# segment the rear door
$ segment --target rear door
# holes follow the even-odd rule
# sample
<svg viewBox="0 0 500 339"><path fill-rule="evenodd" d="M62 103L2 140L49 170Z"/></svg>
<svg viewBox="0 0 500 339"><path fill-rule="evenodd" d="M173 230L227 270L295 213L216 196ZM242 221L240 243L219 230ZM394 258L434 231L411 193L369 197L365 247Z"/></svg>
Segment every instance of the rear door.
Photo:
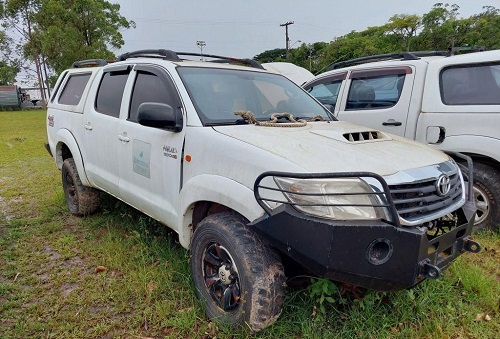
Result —
<svg viewBox="0 0 500 339"><path fill-rule="evenodd" d="M140 104L147 102L161 103L170 105L174 110L182 110L181 100L173 81L166 70L158 66L148 65L136 65L132 73L133 82L130 87L129 99L126 105L126 112L118 128L118 133L121 139L117 150L120 173L120 194L123 199L138 209L176 229L178 214L178 200L182 177L181 174L182 156L185 128L180 132L174 132L159 128L149 127L141 125L137 122L137 110Z"/></svg>
<svg viewBox="0 0 500 339"><path fill-rule="evenodd" d="M103 70L102 77L98 78L93 84L85 108L83 120L83 124L85 144L82 150L84 162L88 178L94 185L114 195L119 196L119 174L117 150L120 141L118 134L119 118L122 107L124 89L128 79L131 67L126 65L108 67Z"/></svg>

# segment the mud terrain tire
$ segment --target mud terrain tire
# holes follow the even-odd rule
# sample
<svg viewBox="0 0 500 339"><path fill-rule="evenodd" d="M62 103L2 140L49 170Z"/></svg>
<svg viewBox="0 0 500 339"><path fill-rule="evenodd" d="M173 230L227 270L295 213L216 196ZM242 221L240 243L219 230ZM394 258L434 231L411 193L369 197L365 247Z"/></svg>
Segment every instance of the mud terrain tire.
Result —
<svg viewBox="0 0 500 339"><path fill-rule="evenodd" d="M474 162L474 197L478 211L476 217L476 222L474 226L474 230L489 229L496 231L500 230L500 171L493 167L480 163Z"/></svg>
<svg viewBox="0 0 500 339"><path fill-rule="evenodd" d="M245 219L233 213L227 212L208 216L198 224L193 236L191 248L191 269L197 296L204 305L208 317L213 320L232 325L241 325L248 328L253 332L258 331L272 324L279 316L283 306L285 287L285 278L281 261L277 253L268 246L253 232L246 225Z"/></svg>
<svg viewBox="0 0 500 339"><path fill-rule="evenodd" d="M62 180L65 196L70 212L75 215L80 216L91 214L99 209L99 191L93 188L84 186L82 184L73 158L69 158L64 160L62 168Z"/></svg>

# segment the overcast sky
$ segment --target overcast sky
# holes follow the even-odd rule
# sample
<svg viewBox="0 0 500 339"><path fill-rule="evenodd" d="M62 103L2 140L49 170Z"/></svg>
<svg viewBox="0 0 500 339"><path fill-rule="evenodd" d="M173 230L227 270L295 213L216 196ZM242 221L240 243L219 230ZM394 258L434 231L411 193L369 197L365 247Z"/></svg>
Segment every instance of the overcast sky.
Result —
<svg viewBox="0 0 500 339"><path fill-rule="evenodd" d="M125 45L116 54L139 49L160 48L186 52L199 52L196 41L201 40L206 41L203 53L250 58L266 50L277 48L285 48L285 28L279 25L291 21L295 23L289 26L290 44L297 48L301 42L308 43L321 41L328 42L353 30L360 31L372 26L379 26L385 24L393 14L414 14L421 15L430 11L435 3L440 2L435 0L300 0L214 0L210 1L180 0L109 0L121 5L120 13L128 19L136 22L137 28L123 31ZM500 0L452 0L447 3L460 5L460 17L468 17L481 12L483 6L490 5L500 9Z"/></svg>

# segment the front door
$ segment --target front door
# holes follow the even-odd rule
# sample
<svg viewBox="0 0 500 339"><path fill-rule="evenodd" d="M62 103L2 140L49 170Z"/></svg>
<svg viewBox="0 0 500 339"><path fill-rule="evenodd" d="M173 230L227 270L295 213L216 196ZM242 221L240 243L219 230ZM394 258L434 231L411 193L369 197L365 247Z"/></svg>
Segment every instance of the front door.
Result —
<svg viewBox="0 0 500 339"><path fill-rule="evenodd" d="M118 148L118 153L120 172L120 194L123 199L138 209L176 229L178 217L178 198L181 186L181 178L182 150L184 138L184 130L180 132L174 132L162 129L140 125L137 121L137 110L140 104L146 102L151 102L168 104L177 110L181 110L181 102L176 89L168 74L164 69L154 66L136 65L133 71L134 82L128 106L128 117L120 122L118 131L122 138L121 143Z"/></svg>
<svg viewBox="0 0 500 339"><path fill-rule="evenodd" d="M338 119L384 131L401 136L405 136L411 91L413 84L413 79L412 68L406 66L404 67L369 70L356 70L351 72L348 77L346 90L347 94L342 97L342 102L337 115Z"/></svg>

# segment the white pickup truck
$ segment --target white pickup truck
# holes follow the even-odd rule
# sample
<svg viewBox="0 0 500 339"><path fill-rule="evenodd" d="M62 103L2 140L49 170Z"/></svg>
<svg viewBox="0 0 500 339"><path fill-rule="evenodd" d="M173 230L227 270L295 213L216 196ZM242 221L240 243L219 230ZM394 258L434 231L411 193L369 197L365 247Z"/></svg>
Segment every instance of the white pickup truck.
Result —
<svg viewBox="0 0 500 339"><path fill-rule="evenodd" d="M145 50L123 54L114 64L96 60L77 62L59 77L47 111L48 150L61 170L63 187L70 211L77 216L92 213L99 209L99 191L104 191L158 220L178 233L180 244L190 249L192 274L198 297L204 303L208 317L230 324L247 324L254 332L268 326L278 318L284 301L286 268L282 262L307 269L310 273L340 282L378 290L397 290L411 287L427 278L435 278L463 252L478 252L481 246L470 238L475 209L467 179L451 156L421 144L383 132L338 121L321 105L297 85L281 75L266 72L254 61L219 57L214 63L181 59L178 53L166 50Z"/></svg>
<svg viewBox="0 0 500 339"><path fill-rule="evenodd" d="M475 229L488 228L500 231L500 50L454 55L450 51L436 52L410 52L370 56L332 64L330 70L307 82L303 87L325 105L329 106L336 117L341 120L367 126L418 141L446 151L460 152L471 157L474 162L474 193L477 210Z"/></svg>

